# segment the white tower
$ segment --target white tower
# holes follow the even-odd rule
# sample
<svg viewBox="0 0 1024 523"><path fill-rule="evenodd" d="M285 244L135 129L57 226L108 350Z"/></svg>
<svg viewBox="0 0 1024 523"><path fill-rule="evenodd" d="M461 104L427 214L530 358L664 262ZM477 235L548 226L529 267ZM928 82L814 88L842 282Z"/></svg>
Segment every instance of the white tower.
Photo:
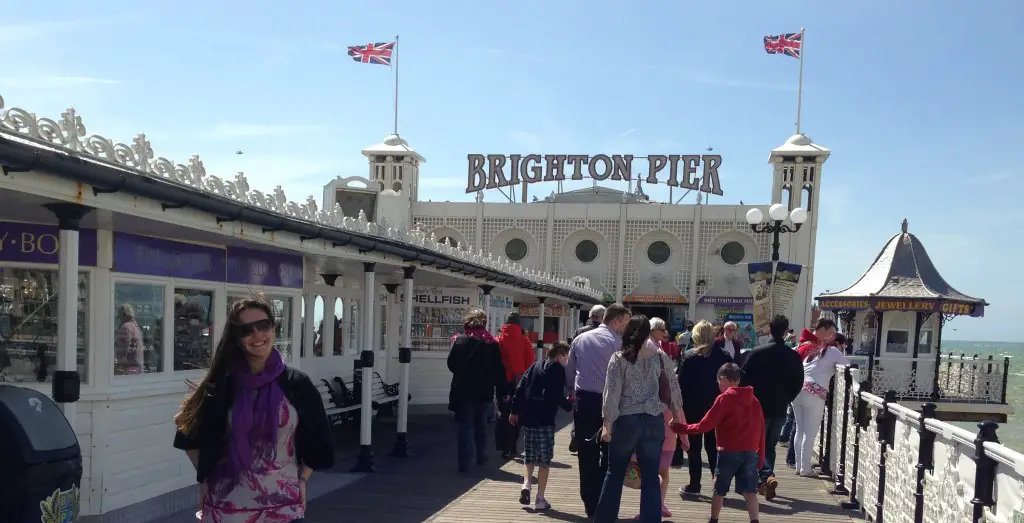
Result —
<svg viewBox="0 0 1024 523"><path fill-rule="evenodd" d="M369 179L380 187L379 192L378 216L385 218L390 226L412 228L412 206L418 199L419 166L426 160L408 145L404 139L397 135L389 135L381 143L362 150L363 155L369 159Z"/></svg>
<svg viewBox="0 0 1024 523"><path fill-rule="evenodd" d="M790 137L783 145L772 150L769 160L773 167L772 203L784 203L791 210L801 206L808 211L808 217L798 233L783 234L781 239L780 261L799 264L804 267L799 285L789 313L792 327L797 330L808 325L813 294L814 258L816 239L823 164L830 156L830 150L814 143L807 135L799 134Z"/></svg>

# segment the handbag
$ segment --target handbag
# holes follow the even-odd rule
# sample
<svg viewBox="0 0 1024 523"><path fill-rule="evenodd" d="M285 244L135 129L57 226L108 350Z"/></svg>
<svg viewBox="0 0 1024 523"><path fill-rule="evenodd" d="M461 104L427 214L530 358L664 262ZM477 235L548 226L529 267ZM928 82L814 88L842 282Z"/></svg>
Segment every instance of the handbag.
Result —
<svg viewBox="0 0 1024 523"><path fill-rule="evenodd" d="M638 463L635 454L631 459L627 468L623 484L626 487L632 489L640 489L641 485L641 475Z"/></svg>

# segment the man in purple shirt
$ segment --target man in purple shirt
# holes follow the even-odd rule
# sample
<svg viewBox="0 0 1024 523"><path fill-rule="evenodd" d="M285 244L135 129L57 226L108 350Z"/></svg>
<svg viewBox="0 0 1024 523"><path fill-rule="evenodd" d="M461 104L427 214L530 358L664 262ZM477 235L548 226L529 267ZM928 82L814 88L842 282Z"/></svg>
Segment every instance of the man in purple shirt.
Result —
<svg viewBox="0 0 1024 523"><path fill-rule="evenodd" d="M580 335L573 340L566 368L566 382L573 384L575 399L573 417L575 431L574 438L578 456L580 479L580 494L588 517L592 518L597 505L607 467L607 444L600 441L597 434L602 425L602 400L608 364L613 354L621 349L622 342L621 335L631 316L630 310L617 302L607 307L601 325Z"/></svg>

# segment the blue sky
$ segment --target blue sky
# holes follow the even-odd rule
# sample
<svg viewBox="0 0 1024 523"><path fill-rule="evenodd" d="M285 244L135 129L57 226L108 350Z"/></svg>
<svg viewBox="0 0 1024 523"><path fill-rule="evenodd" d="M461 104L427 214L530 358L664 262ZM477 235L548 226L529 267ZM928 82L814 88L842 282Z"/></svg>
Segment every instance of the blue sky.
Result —
<svg viewBox="0 0 1024 523"><path fill-rule="evenodd" d="M1011 269L1024 253L1019 237L1024 217L1024 105L1020 93L1024 62L1017 51L1024 6L1008 0L968 4L956 1L769 2L393 1L382 4L321 2L314 8L266 1L70 2L24 2L6 9L0 32L3 55L0 91L8 104L53 117L73 104L89 131L125 141L145 131L157 154L182 162L199 153L211 175L245 171L255 189L283 185L292 201L322 194L322 185L335 176L365 175L368 169L359 151L392 131L392 77L388 67L356 64L345 56L345 47L400 36L400 133L429 160L422 170L422 199L470 200L464 193L466 153L695 153L711 146L725 158L720 177L726 194L711 203L766 203L772 185L767 153L794 132L798 61L763 53L761 36L807 28L802 131L834 151L823 172L815 293L847 287L860 275L905 217L951 285L992 303L984 319L955 319L947 339L1019 340L1024 285ZM666 198L667 189L645 186L651 196ZM531 192L543 196L555 187L541 187Z"/></svg>

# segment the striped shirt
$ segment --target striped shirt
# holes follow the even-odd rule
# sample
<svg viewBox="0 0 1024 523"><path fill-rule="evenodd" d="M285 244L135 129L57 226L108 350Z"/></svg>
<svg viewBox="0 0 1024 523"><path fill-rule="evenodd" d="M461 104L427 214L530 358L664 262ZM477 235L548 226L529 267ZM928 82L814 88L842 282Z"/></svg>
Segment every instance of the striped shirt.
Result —
<svg viewBox="0 0 1024 523"><path fill-rule="evenodd" d="M609 329L607 325L603 324L578 336L572 341L571 349L566 367L566 383L574 383L574 390L602 394L605 387L606 375L609 361L614 354L621 349L622 340L620 336Z"/></svg>

